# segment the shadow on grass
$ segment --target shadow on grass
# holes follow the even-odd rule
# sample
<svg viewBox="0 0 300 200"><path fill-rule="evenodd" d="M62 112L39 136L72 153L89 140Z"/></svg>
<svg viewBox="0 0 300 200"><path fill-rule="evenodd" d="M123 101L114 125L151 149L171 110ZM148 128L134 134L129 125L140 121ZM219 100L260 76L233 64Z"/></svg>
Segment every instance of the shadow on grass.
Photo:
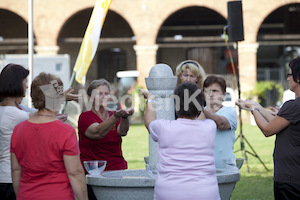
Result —
<svg viewBox="0 0 300 200"><path fill-rule="evenodd" d="M248 175L244 176L241 173L241 179L237 183L231 197L231 200L272 200L274 199L273 192L273 177L272 175L262 176L253 175L255 176Z"/></svg>

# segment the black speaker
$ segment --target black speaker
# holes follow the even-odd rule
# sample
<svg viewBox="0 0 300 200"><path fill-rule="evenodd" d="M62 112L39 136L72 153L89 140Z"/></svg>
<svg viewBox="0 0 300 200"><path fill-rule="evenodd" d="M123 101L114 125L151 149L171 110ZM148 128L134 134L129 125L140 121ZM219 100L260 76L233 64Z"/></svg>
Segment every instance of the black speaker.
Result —
<svg viewBox="0 0 300 200"><path fill-rule="evenodd" d="M242 2L240 1L229 1L228 3L227 1L228 15L228 37L229 37L228 41L233 42L239 41L243 41L244 39L243 23L242 6Z"/></svg>

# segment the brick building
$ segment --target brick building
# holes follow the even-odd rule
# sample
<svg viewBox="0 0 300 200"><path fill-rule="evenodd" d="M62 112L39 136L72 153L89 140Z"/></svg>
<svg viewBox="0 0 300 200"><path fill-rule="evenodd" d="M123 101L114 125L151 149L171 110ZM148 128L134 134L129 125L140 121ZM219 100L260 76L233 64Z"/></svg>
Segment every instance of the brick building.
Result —
<svg viewBox="0 0 300 200"><path fill-rule="evenodd" d="M207 73L230 74L228 51L222 37L223 29L227 24L227 0L132 0L128 1L122 0L113 0L103 27L98 49L87 75L87 83L95 79L104 77L111 82L115 80L116 72L124 70L139 70L138 84L144 85L144 77L148 76L149 70L155 63L165 63L171 66L173 70L180 61L187 59L193 59L199 61ZM251 89L258 80L272 80L281 81L285 80L286 68L287 61L292 57L300 54L300 0L243 0L243 16L245 41L239 42L238 49L240 77L241 86L243 91ZM53 0L49 1L41 0L34 0L33 24L35 43L34 49L36 54L70 54L71 68L74 66L83 36L96 0ZM1 0L0 5L0 34L2 38L0 42L0 54L22 54L27 53L28 0L13 0L5 1Z"/></svg>

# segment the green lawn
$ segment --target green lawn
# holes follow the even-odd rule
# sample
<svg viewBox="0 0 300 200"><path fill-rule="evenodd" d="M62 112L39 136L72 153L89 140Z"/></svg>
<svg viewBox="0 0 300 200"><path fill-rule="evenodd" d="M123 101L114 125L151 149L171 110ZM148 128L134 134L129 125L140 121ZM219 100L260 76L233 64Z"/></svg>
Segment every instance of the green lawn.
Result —
<svg viewBox="0 0 300 200"><path fill-rule="evenodd" d="M232 195L231 200L273 200L273 182L272 178L273 174L273 164L272 157L275 137L265 138L258 128L249 124L243 124L243 133L245 137L269 170L268 172L265 169L257 158L247 153L249 172L247 170L247 166L245 163L241 169L241 179L236 185ZM130 130L127 136L123 138L123 143L122 147L124 156L128 163L129 169L145 169L144 157L148 155L148 133L144 125L131 125ZM240 142L239 138L235 144L236 158L243 157L240 149ZM248 151L253 152L252 151L245 141L245 149ZM241 132L237 129L236 134L237 135Z"/></svg>

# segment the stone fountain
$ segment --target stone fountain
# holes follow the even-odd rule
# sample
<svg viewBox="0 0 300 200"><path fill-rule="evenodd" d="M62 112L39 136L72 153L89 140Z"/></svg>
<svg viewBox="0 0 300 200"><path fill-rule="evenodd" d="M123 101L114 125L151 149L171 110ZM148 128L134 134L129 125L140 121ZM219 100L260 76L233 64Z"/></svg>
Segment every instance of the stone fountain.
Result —
<svg viewBox="0 0 300 200"><path fill-rule="evenodd" d="M155 177L151 175L150 171L145 169L141 169L139 170L124 170L106 171L102 173L102 175L98 176L86 175L87 183L92 186L97 199L112 200L153 200L154 193ZM173 72L169 66L165 64L157 64L151 68L148 78L145 79L147 88L151 93L160 97L159 100L160 109L157 109L156 116L157 119L166 119L175 120L174 102L173 98L170 98L176 86L177 78L173 76ZM220 195L222 200L229 200L236 182L239 181L240 175L238 171L234 172L230 172L223 169L217 169L217 176ZM152 140L151 136L149 134L149 158L145 159L146 163L146 168L155 171L157 170L158 156L158 144ZM158 101L156 105L158 105Z"/></svg>

